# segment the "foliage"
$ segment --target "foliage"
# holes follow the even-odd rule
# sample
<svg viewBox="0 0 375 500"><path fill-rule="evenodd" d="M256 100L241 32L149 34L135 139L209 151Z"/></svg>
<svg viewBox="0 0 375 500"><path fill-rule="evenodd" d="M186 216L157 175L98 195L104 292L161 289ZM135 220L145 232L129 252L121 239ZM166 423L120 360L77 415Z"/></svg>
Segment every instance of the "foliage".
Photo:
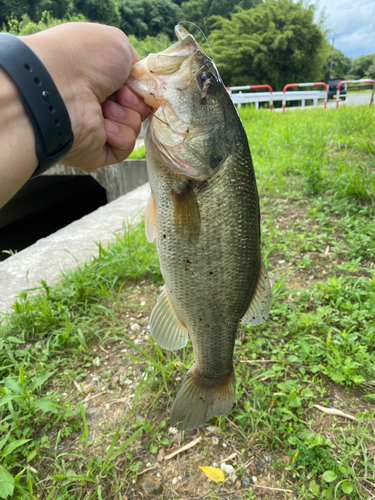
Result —
<svg viewBox="0 0 375 500"><path fill-rule="evenodd" d="M352 61L352 66L350 69L350 79L359 79L370 78L375 79L375 53L367 55L362 55Z"/></svg>
<svg viewBox="0 0 375 500"><path fill-rule="evenodd" d="M268 83L276 90L280 90L286 83L316 81L323 77L323 65L326 60L329 47L321 27L314 22L315 6L300 0L296 3L291 0L269 0L248 11L241 10L231 15L231 20L215 16L214 28L210 36L210 41L217 65L226 85L245 84L259 84Z"/></svg>
<svg viewBox="0 0 375 500"><path fill-rule="evenodd" d="M101 0L75 0L74 7L75 11L81 13L88 19L95 22L103 23L114 26L119 27L121 23L121 18L118 3L114 0L106 0L105 2Z"/></svg>
<svg viewBox="0 0 375 500"><path fill-rule="evenodd" d="M161 34L172 35L174 27L179 20L179 7L171 0L119 0L119 8L121 16L121 22L120 27L127 35L132 34L139 38L144 38L148 36L156 37Z"/></svg>
<svg viewBox="0 0 375 500"><path fill-rule="evenodd" d="M87 21L82 14L75 16L67 16L63 19L57 19L53 18L49 12L42 12L41 19L37 22L31 21L27 14L23 15L20 21L15 18L10 19L7 24L8 24L7 29L5 29L5 25L3 31L7 31L11 33L11 34L23 36L28 35L39 32L44 30L61 24L65 22L85 22Z"/></svg>
<svg viewBox="0 0 375 500"><path fill-rule="evenodd" d="M139 39L134 35L128 35L130 41L133 46L137 51L141 57L141 58L145 58L149 53L157 53L163 51L171 45L171 42L168 36L164 34L159 34L155 37L147 36L143 39Z"/></svg>
<svg viewBox="0 0 375 500"><path fill-rule="evenodd" d="M182 4L180 16L180 21L184 20L189 21L186 25L188 31L195 34L199 38L201 35L189 22L193 22L208 36L211 30L211 25L210 18L213 16L221 16L228 19L230 18L230 14L236 12L237 8L247 10L260 4L262 0L190 0Z"/></svg>
<svg viewBox="0 0 375 500"><path fill-rule="evenodd" d="M332 59L332 78L346 78L347 75L352 65L352 60L348 57L344 55L341 51L337 49L333 49L333 52L329 56L326 61L324 65L324 77L323 81L327 82L331 77L331 57Z"/></svg>
<svg viewBox="0 0 375 500"><path fill-rule="evenodd" d="M26 14L32 21L37 23L40 19L44 11L49 11L52 17L61 19L69 14L69 0L41 0L37 1L29 0L0 0L0 26L12 19L20 21Z"/></svg>

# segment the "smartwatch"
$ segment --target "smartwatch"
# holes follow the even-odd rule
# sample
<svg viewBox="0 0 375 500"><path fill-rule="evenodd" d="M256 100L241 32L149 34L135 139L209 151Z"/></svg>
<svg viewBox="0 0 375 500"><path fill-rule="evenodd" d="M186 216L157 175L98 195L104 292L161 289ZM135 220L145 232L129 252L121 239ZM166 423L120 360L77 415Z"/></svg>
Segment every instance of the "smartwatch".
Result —
<svg viewBox="0 0 375 500"><path fill-rule="evenodd" d="M8 75L19 89L20 97L29 116L35 133L36 144L35 149L39 164L31 178L37 177L57 163L67 154L73 143L74 137L68 112L64 103L53 80L44 65L31 49L17 37L8 33L0 33L0 66Z"/></svg>

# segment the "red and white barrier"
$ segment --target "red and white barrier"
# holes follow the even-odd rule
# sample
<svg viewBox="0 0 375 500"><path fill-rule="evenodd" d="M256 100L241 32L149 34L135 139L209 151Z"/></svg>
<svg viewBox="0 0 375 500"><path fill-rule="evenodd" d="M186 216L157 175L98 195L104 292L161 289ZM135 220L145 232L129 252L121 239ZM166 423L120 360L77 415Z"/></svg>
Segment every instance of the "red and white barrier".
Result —
<svg viewBox="0 0 375 500"><path fill-rule="evenodd" d="M273 99L272 94L273 90L271 86L266 84L262 85L251 85L232 87L226 87L226 89L231 95L232 91L238 91L250 89L268 88L270 93L270 101L269 99L270 105L270 110L272 113L273 107Z"/></svg>
<svg viewBox="0 0 375 500"><path fill-rule="evenodd" d="M375 81L371 79L360 79L362 80L342 81L338 84L337 91L336 105L336 109L338 109L339 105L340 89L341 85L345 84L356 83L372 83L373 87L373 89L370 102L370 107L374 102L374 101Z"/></svg>
<svg viewBox="0 0 375 500"><path fill-rule="evenodd" d="M284 93L282 105L283 111L285 114L286 102L286 90L291 87L296 87L317 86L324 86L325 90L324 110L325 109L326 109L328 94L328 88L326 83L322 82L313 82L309 83L298 83L288 84L284 86L283 93Z"/></svg>

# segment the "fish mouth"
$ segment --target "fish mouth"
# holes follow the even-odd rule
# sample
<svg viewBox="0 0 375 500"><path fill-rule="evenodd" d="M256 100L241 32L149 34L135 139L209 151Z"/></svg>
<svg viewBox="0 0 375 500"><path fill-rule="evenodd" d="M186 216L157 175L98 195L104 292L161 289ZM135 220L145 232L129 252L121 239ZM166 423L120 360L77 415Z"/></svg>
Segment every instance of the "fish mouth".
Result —
<svg viewBox="0 0 375 500"><path fill-rule="evenodd" d="M146 151L158 152L164 162L173 172L198 180L205 180L212 170L204 167L199 154L194 146L197 142L206 140L207 144L217 124L206 121L201 126L196 119L191 119L191 113L186 112L192 91L195 87L197 74L205 67L210 60L199 46L192 35L185 31L179 32L176 27L176 32L180 40L162 52L156 54L152 53L142 60L134 64L126 83L136 94L142 97L152 113L147 131L147 144Z"/></svg>
<svg viewBox="0 0 375 500"><path fill-rule="evenodd" d="M126 83L134 92L142 97L147 105L155 109L166 103L164 95L166 89L175 88L182 91L189 85L191 78L190 73L190 62L198 53L202 53L192 35L188 34L187 36L162 52L157 54L151 53L144 59L134 64Z"/></svg>

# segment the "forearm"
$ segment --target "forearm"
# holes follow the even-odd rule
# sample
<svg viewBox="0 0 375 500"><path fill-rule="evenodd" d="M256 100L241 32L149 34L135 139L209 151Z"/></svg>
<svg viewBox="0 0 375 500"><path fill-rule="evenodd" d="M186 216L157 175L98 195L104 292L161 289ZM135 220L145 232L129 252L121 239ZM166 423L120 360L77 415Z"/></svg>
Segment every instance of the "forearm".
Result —
<svg viewBox="0 0 375 500"><path fill-rule="evenodd" d="M38 162L35 150L35 136L31 123L20 98L17 87L4 71L0 67L0 181L0 208L16 193L32 174L38 165Z"/></svg>

